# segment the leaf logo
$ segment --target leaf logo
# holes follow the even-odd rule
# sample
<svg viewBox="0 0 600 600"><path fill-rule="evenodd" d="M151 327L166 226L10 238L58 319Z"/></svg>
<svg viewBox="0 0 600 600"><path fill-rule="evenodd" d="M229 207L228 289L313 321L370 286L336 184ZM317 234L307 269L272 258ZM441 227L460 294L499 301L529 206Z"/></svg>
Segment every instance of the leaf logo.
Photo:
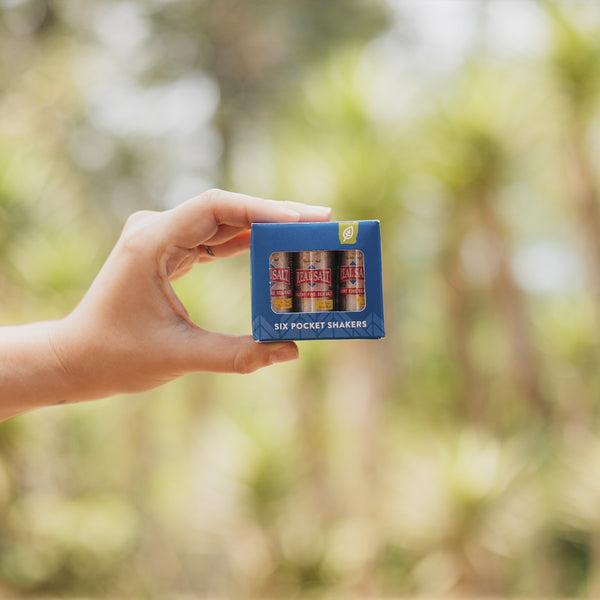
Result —
<svg viewBox="0 0 600 600"><path fill-rule="evenodd" d="M355 244L358 232L358 222L353 222L351 223L339 223L339 239L341 244Z"/></svg>

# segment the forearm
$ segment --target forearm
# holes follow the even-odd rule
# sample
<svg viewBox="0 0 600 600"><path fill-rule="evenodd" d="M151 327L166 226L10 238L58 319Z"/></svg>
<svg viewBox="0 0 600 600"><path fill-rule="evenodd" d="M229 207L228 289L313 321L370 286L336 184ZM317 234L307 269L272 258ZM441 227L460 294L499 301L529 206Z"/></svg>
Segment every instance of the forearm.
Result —
<svg viewBox="0 0 600 600"><path fill-rule="evenodd" d="M60 321L49 321L16 326L0 327L0 421L32 409L64 402L73 399L73 388L52 342L53 333L60 325Z"/></svg>

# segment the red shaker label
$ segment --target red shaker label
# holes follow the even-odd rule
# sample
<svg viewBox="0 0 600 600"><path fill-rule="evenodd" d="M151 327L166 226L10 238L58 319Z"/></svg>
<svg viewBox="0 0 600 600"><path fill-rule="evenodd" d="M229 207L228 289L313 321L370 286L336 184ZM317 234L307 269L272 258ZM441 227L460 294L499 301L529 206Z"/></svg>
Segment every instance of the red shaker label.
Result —
<svg viewBox="0 0 600 600"><path fill-rule="evenodd" d="M319 284L331 285L331 269L296 269L296 287L304 284L308 284L312 285Z"/></svg>
<svg viewBox="0 0 600 600"><path fill-rule="evenodd" d="M270 283L281 283L290 284L290 268L270 268Z"/></svg>
<svg viewBox="0 0 600 600"><path fill-rule="evenodd" d="M342 282L349 281L353 282L358 281L364 281L364 266L340 266L340 281Z"/></svg>

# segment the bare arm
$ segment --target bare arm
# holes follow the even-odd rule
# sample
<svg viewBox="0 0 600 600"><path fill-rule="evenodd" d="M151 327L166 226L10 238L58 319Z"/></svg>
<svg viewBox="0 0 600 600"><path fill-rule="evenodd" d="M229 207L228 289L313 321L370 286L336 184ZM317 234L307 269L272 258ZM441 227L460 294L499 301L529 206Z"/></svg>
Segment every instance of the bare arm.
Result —
<svg viewBox="0 0 600 600"><path fill-rule="evenodd" d="M131 393L153 388L188 372L203 371L247 373L270 364L298 358L297 348L293 342L258 344L249 336L234 336L208 331L193 323L169 283L188 272L193 265L246 252L249 246L249 229L252 222L324 221L330 218L330 209L295 203L276 202L218 190L212 190L169 211L135 213L128 221L119 240L81 303L69 316L59 321L0 328L0 421L33 408L64 402L75 402L103 397L117 393Z"/></svg>

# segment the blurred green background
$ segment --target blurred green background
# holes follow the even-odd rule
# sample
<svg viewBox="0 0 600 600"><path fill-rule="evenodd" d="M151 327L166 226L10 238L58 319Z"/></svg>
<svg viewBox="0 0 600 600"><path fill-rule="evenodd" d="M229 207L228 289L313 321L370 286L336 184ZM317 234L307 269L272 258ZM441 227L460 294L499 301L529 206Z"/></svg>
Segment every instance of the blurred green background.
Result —
<svg viewBox="0 0 600 600"><path fill-rule="evenodd" d="M95 276L130 212L143 208L164 209L215 186L261 196L333 205L335 219L379 218L382 226L387 339L383 341L303 342L300 361L245 376L197 374L145 394L33 412L0 425L0 596L131 598L350 598L408 596L600 596L600 577L600 6L593 1L473 0L97 0L0 0L0 324L62 317L74 307ZM251 329L248 256L198 268L177 284L177 291L199 325L238 334Z"/></svg>

